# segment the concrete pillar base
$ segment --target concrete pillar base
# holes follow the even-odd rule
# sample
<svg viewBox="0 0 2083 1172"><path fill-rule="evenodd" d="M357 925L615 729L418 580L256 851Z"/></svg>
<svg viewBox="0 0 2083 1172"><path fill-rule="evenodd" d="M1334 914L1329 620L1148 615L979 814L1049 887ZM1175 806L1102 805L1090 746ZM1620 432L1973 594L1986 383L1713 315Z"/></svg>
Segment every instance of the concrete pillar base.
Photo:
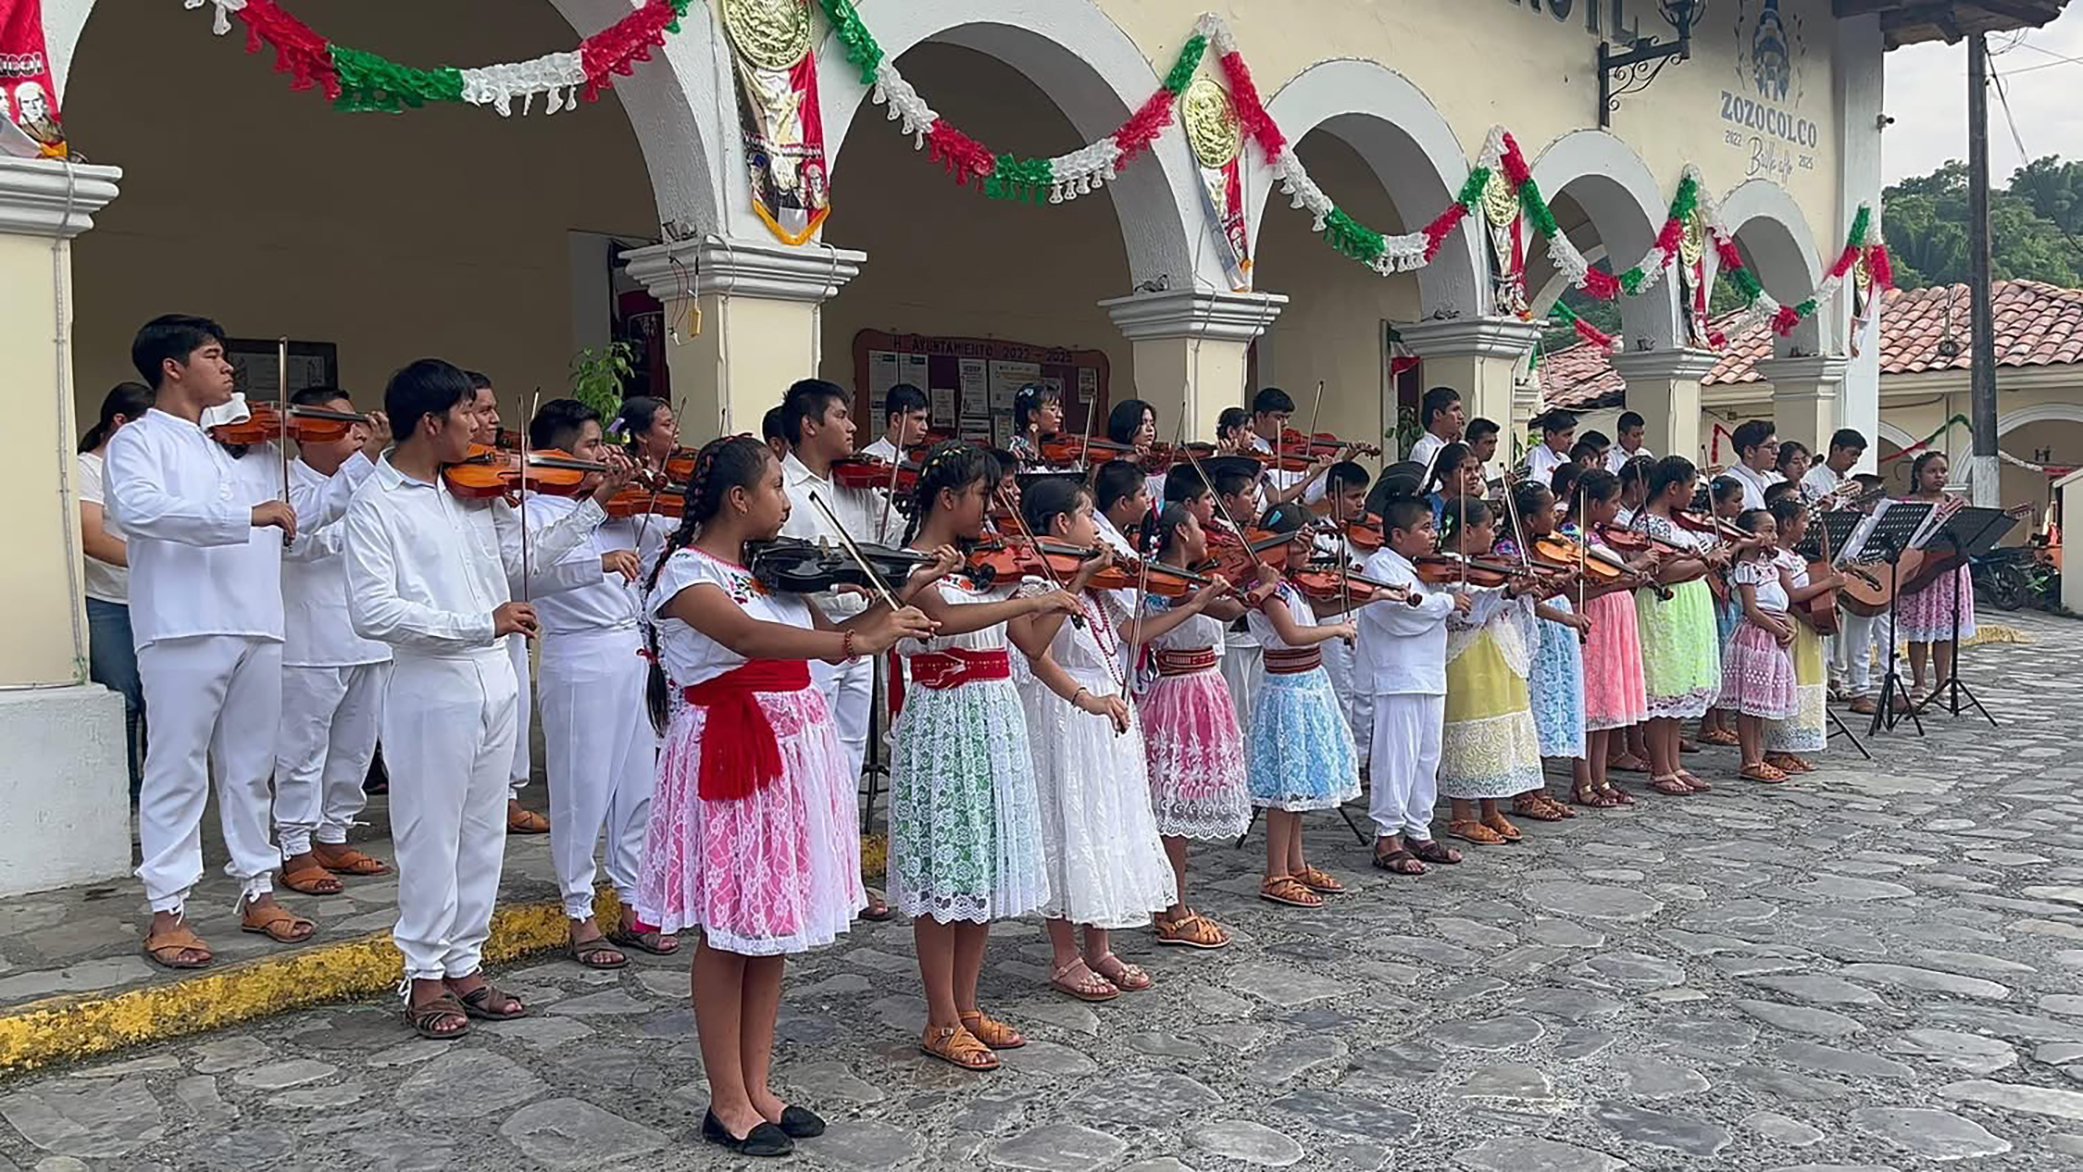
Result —
<svg viewBox="0 0 2083 1172"><path fill-rule="evenodd" d="M684 402L683 439L696 446L722 434L759 433L761 420L795 381L817 375L821 346L820 307L858 273L866 253L824 246L784 247L774 243L709 237L650 246L628 252L628 273L666 306L667 321L679 336L670 340L667 357L677 395ZM690 321L689 302L699 318Z"/></svg>
<svg viewBox="0 0 2083 1172"><path fill-rule="evenodd" d="M1133 347L1135 396L1153 405L1159 413L1158 442L1170 443L1182 420L1173 413L1182 411L1184 440L1213 440L1219 415L1226 407L1247 405L1250 389L1246 385L1248 347L1283 310L1289 298L1277 293L1231 293L1208 289L1130 295L1098 302ZM1131 396L1117 389L1110 396L1115 403Z"/></svg>
<svg viewBox="0 0 2083 1172"><path fill-rule="evenodd" d="M129 872L132 862L123 698L95 683L0 693L0 759L12 763L0 772L0 808L7 811L6 849L0 851L0 897L120 878Z"/></svg>
<svg viewBox="0 0 2083 1172"><path fill-rule="evenodd" d="M1618 354L1610 362L1627 382L1626 405L1645 419L1645 443L1652 452L1683 455L1697 464L1702 461L1700 422L1700 381L1716 367L1720 356L1710 350L1673 349Z"/></svg>
<svg viewBox="0 0 2083 1172"><path fill-rule="evenodd" d="M1426 387L1444 386L1459 390L1467 419L1485 418L1499 424L1505 437L1499 459L1507 459L1512 437L1524 436L1530 419L1519 393L1520 369L1542 333L1541 324L1512 317L1473 317L1424 321L1396 327L1400 336L1424 362L1423 376Z"/></svg>

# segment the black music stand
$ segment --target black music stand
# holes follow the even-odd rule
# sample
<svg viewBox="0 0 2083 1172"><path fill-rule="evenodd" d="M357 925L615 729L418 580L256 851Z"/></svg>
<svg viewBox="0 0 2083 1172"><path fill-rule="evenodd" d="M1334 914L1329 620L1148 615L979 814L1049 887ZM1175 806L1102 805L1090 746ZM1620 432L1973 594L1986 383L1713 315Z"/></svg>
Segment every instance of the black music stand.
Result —
<svg viewBox="0 0 2083 1172"><path fill-rule="evenodd" d="M1869 519L1870 525L1860 546L1847 561L1871 563L1886 561L1888 568L1890 595L1886 634L1888 645L1888 668L1884 678L1877 709L1868 730L1869 737L1875 735L1884 727L1891 731L1899 721L1894 706L1898 697L1906 703L1907 695L1900 673L1896 618L1900 584L1899 561L1932 513L1933 503L1916 501L1890 501L1883 504ZM1919 736L1925 735L1921 722L1913 710L1909 714Z"/></svg>
<svg viewBox="0 0 2083 1172"><path fill-rule="evenodd" d="M1929 546L1945 545L1965 566L1974 557L1986 554L2016 523L2017 519L1998 509L1967 507L1958 510L1930 541ZM1947 573L1951 579L1952 637L1953 656L1950 674L1917 707L1918 714L1945 695L1949 699L1944 709L1956 716L1963 712L1962 697L1995 728L1999 723L1960 678L1961 649L1959 639L1962 611L1967 600L1961 597L1960 574L1957 567Z"/></svg>
<svg viewBox="0 0 2083 1172"><path fill-rule="evenodd" d="M1822 513L1816 516L1808 534L1795 551L1810 562L1822 559L1824 548L1835 551L1849 548L1859 527L1868 520L1868 514L1855 510L1847 509ZM1829 728L1827 735L1832 738L1843 736L1869 761L1873 757L1863 742L1837 713L1826 706ZM1833 638L1847 637L1840 626L1840 633ZM1827 546L1823 540L1826 535L1828 539Z"/></svg>

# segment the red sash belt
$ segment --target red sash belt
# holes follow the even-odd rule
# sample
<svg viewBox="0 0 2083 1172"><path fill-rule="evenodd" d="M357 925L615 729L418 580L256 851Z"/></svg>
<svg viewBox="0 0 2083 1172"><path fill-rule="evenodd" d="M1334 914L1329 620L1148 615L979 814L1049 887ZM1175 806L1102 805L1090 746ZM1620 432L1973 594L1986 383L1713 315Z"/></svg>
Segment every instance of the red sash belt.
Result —
<svg viewBox="0 0 2083 1172"><path fill-rule="evenodd" d="M1005 650L969 650L956 648L943 652L922 653L905 658L893 650L889 652L890 683L890 711L893 719L902 710L905 684L936 690L950 689L971 681L1010 679L1010 660Z"/></svg>
<svg viewBox="0 0 2083 1172"><path fill-rule="evenodd" d="M755 697L760 693L793 692L809 687L810 673L806 660L756 660L682 691L687 703L709 709L702 734L697 793L705 801L731 801L744 799L778 779L781 772L780 750L772 725Z"/></svg>
<svg viewBox="0 0 2083 1172"><path fill-rule="evenodd" d="M1210 647L1181 651L1160 650L1155 652L1155 662L1159 676L1168 677L1199 673L1213 669L1217 658L1214 649Z"/></svg>
<svg viewBox="0 0 2083 1172"><path fill-rule="evenodd" d="M1265 671L1271 674L1298 674L1310 671L1320 666L1322 661L1321 649L1316 648L1297 650L1279 650L1268 648L1263 653Z"/></svg>

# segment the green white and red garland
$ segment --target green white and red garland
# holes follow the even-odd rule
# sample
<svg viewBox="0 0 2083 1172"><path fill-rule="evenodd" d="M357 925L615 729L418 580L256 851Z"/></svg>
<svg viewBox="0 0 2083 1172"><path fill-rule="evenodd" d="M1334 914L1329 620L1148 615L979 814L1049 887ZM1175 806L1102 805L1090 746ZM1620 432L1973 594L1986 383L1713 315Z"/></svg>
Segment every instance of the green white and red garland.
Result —
<svg viewBox="0 0 2083 1172"><path fill-rule="evenodd" d="M1099 190L1152 144L1174 119L1178 100L1213 46L1244 136L1255 143L1294 207L1310 212L1314 230L1340 252L1383 275L1415 271L1431 263L1462 220L1475 213L1493 176L1501 175L1568 285L1602 301L1643 294L1675 263L1687 221L1697 212L1722 271L1746 300L1741 326L1760 319L1785 336L1832 298L1853 266L1863 257L1877 292L1892 286L1890 262L1871 208L1861 204L1844 247L1811 297L1789 307L1771 297L1748 269L1696 166L1686 166L1658 236L1645 257L1617 275L1594 268L1560 229L1514 138L1495 127L1453 201L1419 231L1386 236L1351 218L1314 182L1267 111L1232 35L1218 15L1202 14L1156 90L1113 133L1069 153L1040 159L993 151L951 124L909 83L862 22L852 0L819 0L836 39L889 119L966 187L972 179L987 197L1057 204ZM397 112L433 101L456 101L492 107L507 116L517 98L525 115L538 94L549 113L593 100L677 31L692 0L648 0L571 51L470 69L410 67L327 40L268 0L182 0L188 9L213 6L213 32L228 34L234 15L246 26L249 53L271 45L294 90L319 88L342 110ZM1559 304L1549 314L1595 344L1610 348L1615 341Z"/></svg>

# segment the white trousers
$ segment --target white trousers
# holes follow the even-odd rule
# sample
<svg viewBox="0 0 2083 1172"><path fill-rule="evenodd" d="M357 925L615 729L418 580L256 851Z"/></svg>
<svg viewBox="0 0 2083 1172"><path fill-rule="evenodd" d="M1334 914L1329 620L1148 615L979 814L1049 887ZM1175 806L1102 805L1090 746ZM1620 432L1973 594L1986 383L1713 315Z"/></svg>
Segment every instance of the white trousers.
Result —
<svg viewBox="0 0 2083 1172"><path fill-rule="evenodd" d="M1441 751L1445 702L1444 695L1379 694L1372 696L1372 735L1369 812L1380 836L1403 835L1420 842L1431 839L1430 827L1437 799L1437 776Z"/></svg>
<svg viewBox="0 0 2083 1172"><path fill-rule="evenodd" d="M838 737L848 765L848 777L858 783L865 757L870 716L874 695L875 665L870 657L861 657L842 664L829 664L817 659L810 662L813 680L824 692L834 720Z"/></svg>
<svg viewBox="0 0 2083 1172"><path fill-rule="evenodd" d="M505 803L516 727L518 692L509 656L492 648L474 657L442 659L400 655L394 664L386 696L382 738L391 781L389 803L399 884L399 915L393 936L404 957L407 978L465 977L479 969L500 879L506 835Z"/></svg>
<svg viewBox="0 0 2083 1172"><path fill-rule="evenodd" d="M1360 767L1365 770L1370 766L1374 700L1372 691L1355 689L1353 681L1357 657L1356 646L1341 639L1333 639L1318 645L1322 652L1323 664L1358 748Z"/></svg>
<svg viewBox="0 0 2083 1172"><path fill-rule="evenodd" d="M345 844L349 827L366 806L364 784L379 738L389 667L388 662L332 667L286 667L282 669L282 716L276 751L274 821L283 859L309 852L313 839L326 844Z"/></svg>
<svg viewBox="0 0 2083 1172"><path fill-rule="evenodd" d="M190 890L203 874L200 828L209 793L214 757L220 818L229 856L225 873L240 881L247 898L268 893L279 857L269 837L270 782L281 703L281 642L242 636L209 635L156 641L136 652L147 708L154 713L139 798L140 877L153 912L181 912Z"/></svg>
<svg viewBox="0 0 2083 1172"><path fill-rule="evenodd" d="M1854 697L1869 696L1872 690L1872 669L1874 633L1882 621L1882 616L1863 616L1841 609L1839 634L1832 638L1832 673L1842 681L1844 691Z"/></svg>
<svg viewBox="0 0 2083 1172"><path fill-rule="evenodd" d="M1218 660L1218 667L1229 689L1240 729L1249 732L1252 706L1260 682L1264 648L1256 643L1230 643L1225 646L1224 653Z"/></svg>
<svg viewBox="0 0 2083 1172"><path fill-rule="evenodd" d="M646 703L648 662L640 656L643 635L634 628L547 635L542 649L540 699L551 807L550 849L567 916L578 920L592 915L596 871L595 852L604 827L607 840L603 869L625 906L634 907L655 776L658 739L650 723Z"/></svg>
<svg viewBox="0 0 2083 1172"><path fill-rule="evenodd" d="M510 767L510 797L518 801L522 789L528 784L532 774L531 724L533 715L529 640L516 635L507 637L508 649L517 686L519 700L516 713L517 732Z"/></svg>

